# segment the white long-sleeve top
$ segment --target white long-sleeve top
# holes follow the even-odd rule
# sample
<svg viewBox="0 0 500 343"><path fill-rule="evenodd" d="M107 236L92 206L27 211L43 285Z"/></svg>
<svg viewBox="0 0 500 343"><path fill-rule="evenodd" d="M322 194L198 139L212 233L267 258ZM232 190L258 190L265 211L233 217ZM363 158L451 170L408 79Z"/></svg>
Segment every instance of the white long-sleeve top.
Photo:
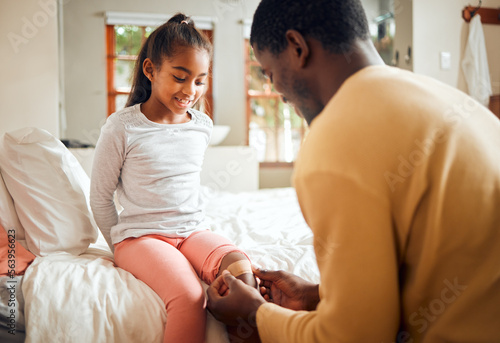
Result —
<svg viewBox="0 0 500 343"><path fill-rule="evenodd" d="M192 109L187 112L192 116L189 122L178 124L161 124L150 121L140 110L140 103L112 114L101 129L101 134L96 146L91 178L90 204L97 224L110 246L130 237L138 237L149 234L158 234L170 237L186 237L193 232L207 228L204 222L204 210L199 196L200 184L200 173L205 153L211 134L213 123L207 115ZM123 210L119 215L114 202L115 190Z"/></svg>

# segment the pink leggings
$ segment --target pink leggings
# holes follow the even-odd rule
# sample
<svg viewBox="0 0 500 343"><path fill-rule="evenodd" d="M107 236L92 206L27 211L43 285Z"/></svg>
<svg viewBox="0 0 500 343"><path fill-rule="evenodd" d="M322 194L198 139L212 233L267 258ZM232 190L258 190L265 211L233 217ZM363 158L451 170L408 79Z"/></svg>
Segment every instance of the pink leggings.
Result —
<svg viewBox="0 0 500 343"><path fill-rule="evenodd" d="M205 308L206 302L205 295L199 277L209 285L217 275L222 260L228 253L235 252L244 253L225 238L209 231L198 231L185 238L171 238L158 235L148 235L137 238L129 238L115 245L115 262L119 267L128 271L151 287L161 298L165 304L167 312L167 321L164 334L164 342L205 342L206 312Z"/></svg>

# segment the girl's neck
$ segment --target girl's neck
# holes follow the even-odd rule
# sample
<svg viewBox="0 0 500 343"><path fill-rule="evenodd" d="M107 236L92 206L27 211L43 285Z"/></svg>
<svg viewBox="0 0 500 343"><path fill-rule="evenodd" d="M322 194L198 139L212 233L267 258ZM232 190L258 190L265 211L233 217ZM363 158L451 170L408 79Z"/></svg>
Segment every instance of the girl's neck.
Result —
<svg viewBox="0 0 500 343"><path fill-rule="evenodd" d="M155 104L151 98L145 102L140 105L140 111L145 115L147 119L153 122L161 124L179 124L189 122L191 119L191 115L187 111L183 114L176 114L172 112L164 106L160 104Z"/></svg>

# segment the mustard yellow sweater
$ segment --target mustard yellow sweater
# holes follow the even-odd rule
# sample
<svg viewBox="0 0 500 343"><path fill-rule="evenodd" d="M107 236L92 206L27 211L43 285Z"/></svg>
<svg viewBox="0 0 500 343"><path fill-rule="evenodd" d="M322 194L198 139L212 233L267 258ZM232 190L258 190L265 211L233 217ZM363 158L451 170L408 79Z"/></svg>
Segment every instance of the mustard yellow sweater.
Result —
<svg viewBox="0 0 500 343"><path fill-rule="evenodd" d="M386 66L374 66L363 69L349 78L312 124L296 165L294 183L303 214L315 236L314 245L321 277L319 306L312 312L286 310L273 304L262 305L257 312L258 329L263 342L329 342L500 342L500 121L482 106L457 90L429 78Z"/></svg>

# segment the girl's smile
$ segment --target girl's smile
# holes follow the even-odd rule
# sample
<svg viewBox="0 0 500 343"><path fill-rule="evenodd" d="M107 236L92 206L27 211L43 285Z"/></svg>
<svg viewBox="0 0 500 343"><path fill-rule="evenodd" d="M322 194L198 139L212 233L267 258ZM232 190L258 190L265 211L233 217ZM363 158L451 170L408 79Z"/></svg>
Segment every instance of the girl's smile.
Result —
<svg viewBox="0 0 500 343"><path fill-rule="evenodd" d="M176 97L175 99L183 106L190 107L192 102L192 99L181 99Z"/></svg>

